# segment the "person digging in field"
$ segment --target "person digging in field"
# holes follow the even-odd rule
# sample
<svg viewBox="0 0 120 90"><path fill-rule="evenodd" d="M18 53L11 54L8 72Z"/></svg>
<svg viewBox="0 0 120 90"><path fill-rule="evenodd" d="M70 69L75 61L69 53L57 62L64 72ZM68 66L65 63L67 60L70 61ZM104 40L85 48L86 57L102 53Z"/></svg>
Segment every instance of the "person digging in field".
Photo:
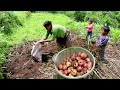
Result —
<svg viewBox="0 0 120 90"><path fill-rule="evenodd" d="M58 24L54 25L52 25L51 21L45 21L43 25L45 27L47 31L46 37L43 39L39 41L44 43L45 42L50 42L56 39L57 44L61 47L65 46L66 48L69 47L70 47L70 31L63 26ZM50 40L47 39L50 34L53 35L53 38Z"/></svg>
<svg viewBox="0 0 120 90"><path fill-rule="evenodd" d="M93 24L93 20L89 19L88 24L89 25L85 27L87 30L86 42L88 40L88 36L92 37L90 36L92 36Z"/></svg>
<svg viewBox="0 0 120 90"><path fill-rule="evenodd" d="M107 26L103 26L101 29L101 34L96 41L96 46L98 46L99 50L99 55L100 61L107 64L108 62L108 61L104 59L104 55L106 46L109 39L108 32L109 34L110 28Z"/></svg>

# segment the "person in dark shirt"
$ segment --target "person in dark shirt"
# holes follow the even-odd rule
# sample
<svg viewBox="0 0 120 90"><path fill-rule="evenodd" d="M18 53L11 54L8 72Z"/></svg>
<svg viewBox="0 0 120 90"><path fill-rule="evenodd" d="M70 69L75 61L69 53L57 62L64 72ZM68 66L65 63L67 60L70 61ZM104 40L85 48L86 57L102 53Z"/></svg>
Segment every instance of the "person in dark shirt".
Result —
<svg viewBox="0 0 120 90"><path fill-rule="evenodd" d="M103 26L101 29L101 33L97 40L96 41L96 46L100 47L99 48L99 55L100 61L107 64L108 62L108 61L104 59L104 55L106 46L109 39L108 32L109 34L110 28L107 26Z"/></svg>

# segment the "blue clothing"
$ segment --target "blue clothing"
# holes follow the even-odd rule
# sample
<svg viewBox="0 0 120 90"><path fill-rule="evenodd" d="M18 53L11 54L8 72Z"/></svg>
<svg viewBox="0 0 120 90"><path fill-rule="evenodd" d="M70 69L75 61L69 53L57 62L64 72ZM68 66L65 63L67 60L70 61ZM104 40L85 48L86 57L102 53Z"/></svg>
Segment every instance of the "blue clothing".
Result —
<svg viewBox="0 0 120 90"><path fill-rule="evenodd" d="M109 39L109 36L107 35L103 35L101 34L96 41L96 45L99 46L105 47L106 46Z"/></svg>

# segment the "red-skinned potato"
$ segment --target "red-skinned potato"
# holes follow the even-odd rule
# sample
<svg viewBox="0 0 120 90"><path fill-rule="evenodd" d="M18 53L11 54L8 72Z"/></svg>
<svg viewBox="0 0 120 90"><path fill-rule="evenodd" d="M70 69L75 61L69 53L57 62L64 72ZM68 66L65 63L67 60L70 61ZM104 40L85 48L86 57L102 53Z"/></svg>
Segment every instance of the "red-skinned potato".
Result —
<svg viewBox="0 0 120 90"><path fill-rule="evenodd" d="M86 53L82 53L81 56L82 59L86 59L88 55Z"/></svg>
<svg viewBox="0 0 120 90"><path fill-rule="evenodd" d="M70 57L67 57L68 60Z"/></svg>
<svg viewBox="0 0 120 90"><path fill-rule="evenodd" d="M82 69L82 67L80 66L79 67L78 65L77 70L79 73Z"/></svg>
<svg viewBox="0 0 120 90"><path fill-rule="evenodd" d="M82 71L85 75L87 72L87 68L83 68Z"/></svg>
<svg viewBox="0 0 120 90"><path fill-rule="evenodd" d="M63 70L66 70L67 68L67 66L65 65L63 65Z"/></svg>
<svg viewBox="0 0 120 90"><path fill-rule="evenodd" d="M61 64L59 64L58 67L59 70L62 70L63 69L63 65Z"/></svg>
<svg viewBox="0 0 120 90"><path fill-rule="evenodd" d="M88 66L88 64L86 63L84 63L84 67L87 68Z"/></svg>
<svg viewBox="0 0 120 90"><path fill-rule="evenodd" d="M60 73L64 74L64 71L63 70L59 70Z"/></svg>
<svg viewBox="0 0 120 90"><path fill-rule="evenodd" d="M88 62L87 64L87 68L92 68L92 62Z"/></svg>
<svg viewBox="0 0 120 90"><path fill-rule="evenodd" d="M65 59L63 60L67 62L68 60L69 59Z"/></svg>
<svg viewBox="0 0 120 90"><path fill-rule="evenodd" d="M71 57L68 61L71 62L72 62L72 61Z"/></svg>
<svg viewBox="0 0 120 90"><path fill-rule="evenodd" d="M85 73L82 71L81 70L80 75L83 75Z"/></svg>
<svg viewBox="0 0 120 90"><path fill-rule="evenodd" d="M71 59L74 60L75 60L75 56L72 56Z"/></svg>
<svg viewBox="0 0 120 90"><path fill-rule="evenodd" d="M77 55L75 54L71 55L75 57Z"/></svg>
<svg viewBox="0 0 120 90"><path fill-rule="evenodd" d="M78 57L77 55L76 60L81 60L81 57Z"/></svg>
<svg viewBox="0 0 120 90"><path fill-rule="evenodd" d="M91 61L90 58L86 58L86 62L90 62Z"/></svg>
<svg viewBox="0 0 120 90"><path fill-rule="evenodd" d="M79 60L78 63L79 66L83 66L84 63L83 60Z"/></svg>
<svg viewBox="0 0 120 90"><path fill-rule="evenodd" d="M65 75L68 75L68 71L66 69L64 72Z"/></svg>
<svg viewBox="0 0 120 90"><path fill-rule="evenodd" d="M81 57L82 52L80 52L79 51L78 56Z"/></svg>
<svg viewBox="0 0 120 90"><path fill-rule="evenodd" d="M85 62L87 61L83 60L83 64L87 63Z"/></svg>

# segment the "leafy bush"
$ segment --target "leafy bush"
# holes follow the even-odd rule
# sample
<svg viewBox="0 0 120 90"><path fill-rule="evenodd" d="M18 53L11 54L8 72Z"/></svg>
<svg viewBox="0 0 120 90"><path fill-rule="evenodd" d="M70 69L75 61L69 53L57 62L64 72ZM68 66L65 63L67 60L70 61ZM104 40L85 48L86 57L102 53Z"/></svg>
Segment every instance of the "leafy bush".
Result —
<svg viewBox="0 0 120 90"><path fill-rule="evenodd" d="M74 14L75 20L78 21L84 21L84 17L86 16L86 12L84 11L76 11Z"/></svg>
<svg viewBox="0 0 120 90"><path fill-rule="evenodd" d="M21 25L22 27L22 23L19 21L17 16L11 11L1 11L0 14L0 32L2 32L6 34L10 34L12 32L12 28L14 27L18 27L16 26Z"/></svg>
<svg viewBox="0 0 120 90"><path fill-rule="evenodd" d="M17 25L22 25L22 24L18 19L16 15L11 11L1 11L0 14L0 32L2 32L6 34L8 34L12 32L12 28L15 27L17 27Z"/></svg>

